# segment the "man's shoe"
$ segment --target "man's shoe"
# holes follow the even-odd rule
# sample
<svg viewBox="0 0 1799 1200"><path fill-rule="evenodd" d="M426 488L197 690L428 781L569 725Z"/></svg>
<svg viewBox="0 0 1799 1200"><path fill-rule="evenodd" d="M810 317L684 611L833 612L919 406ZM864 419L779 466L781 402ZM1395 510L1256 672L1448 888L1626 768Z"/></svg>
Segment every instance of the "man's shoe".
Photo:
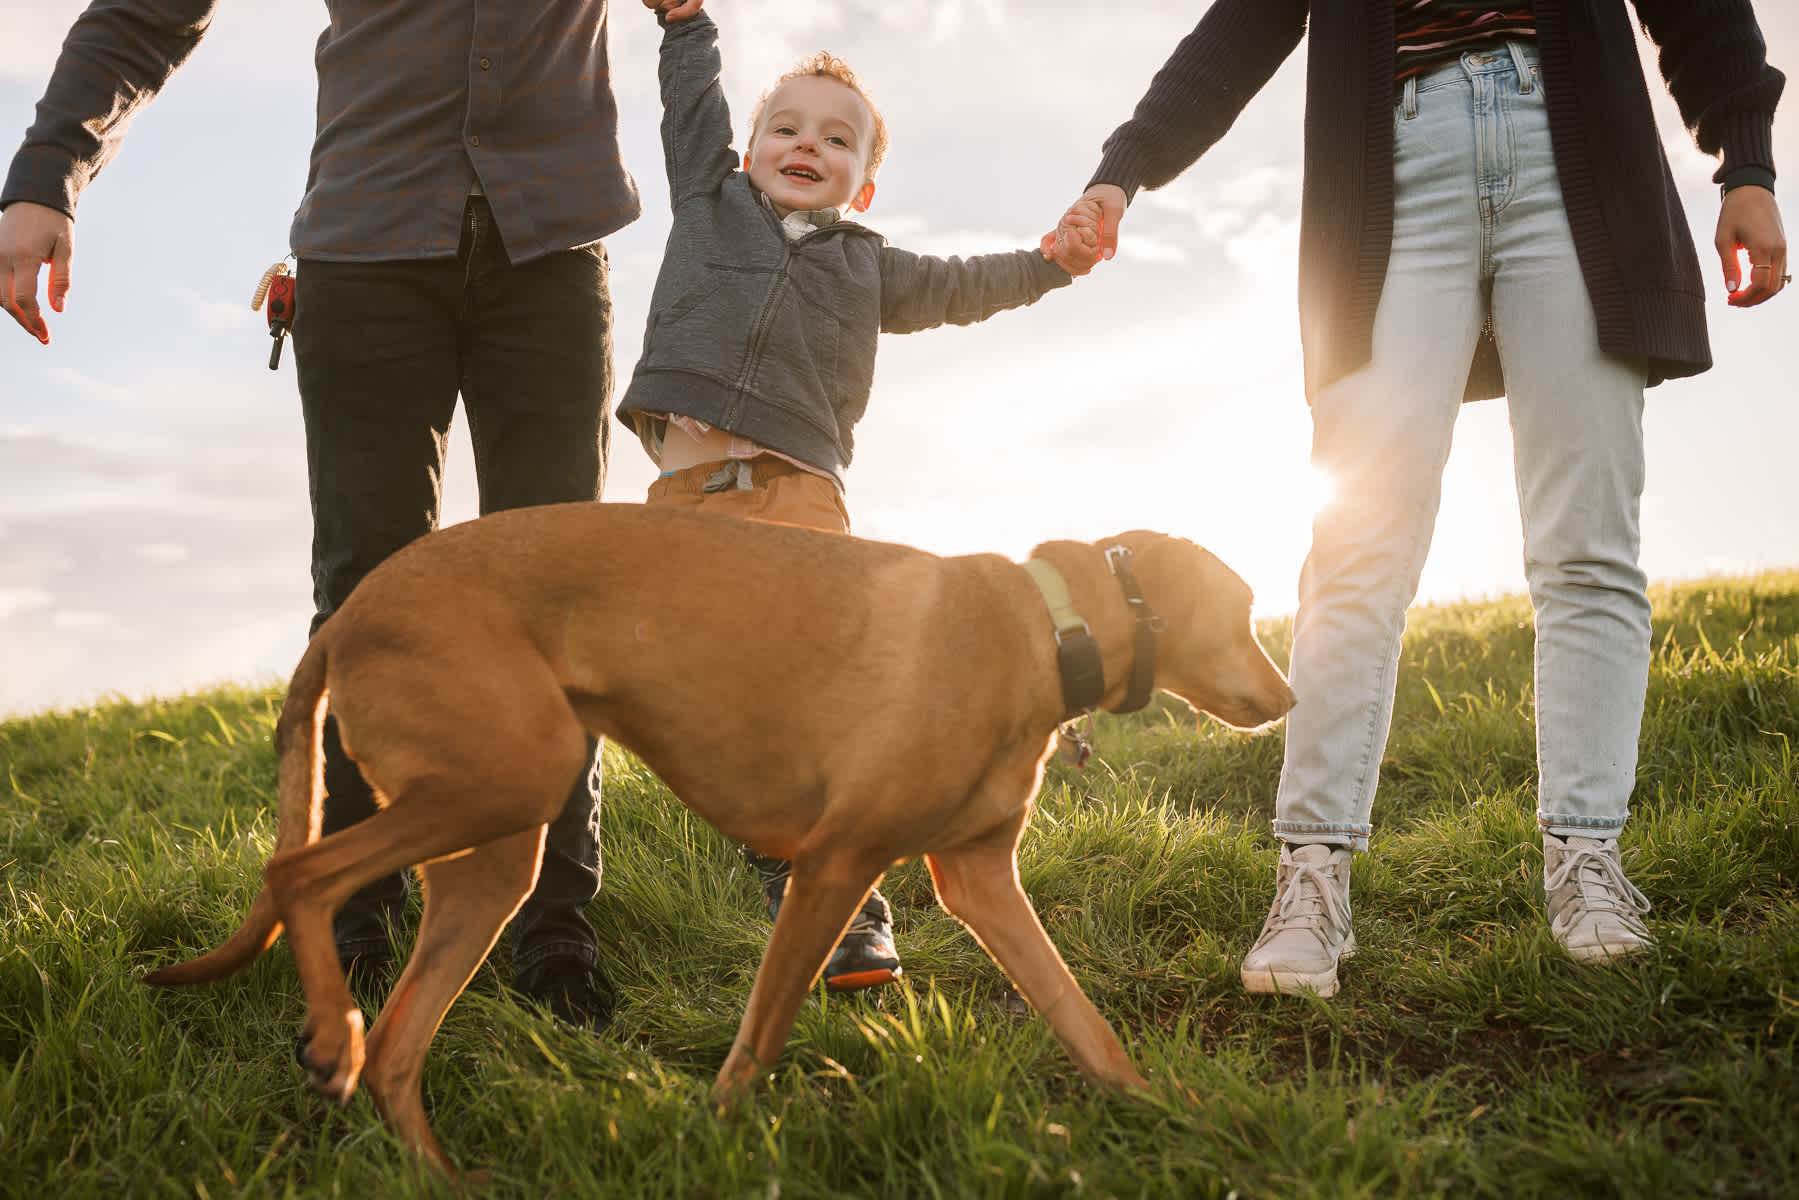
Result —
<svg viewBox="0 0 1799 1200"><path fill-rule="evenodd" d="M890 904L877 890L872 890L830 956L822 976L828 989L838 993L880 986L892 982L903 974L893 939ZM744 846L743 855L762 883L765 910L772 921L778 914L791 868L791 863L762 855Z"/></svg>
<svg viewBox="0 0 1799 1200"><path fill-rule="evenodd" d="M1654 945L1641 919L1651 908L1646 898L1624 875L1616 839L1564 838L1546 832L1543 837L1545 897L1552 935L1576 961L1604 960L1638 953Z"/></svg>
<svg viewBox="0 0 1799 1200"><path fill-rule="evenodd" d="M368 946L360 948L340 944L337 948L340 966L344 973L349 990L359 1003L372 1003L384 997L394 981L396 974L396 965L391 949L385 942L378 947Z"/></svg>
<svg viewBox="0 0 1799 1200"><path fill-rule="evenodd" d="M571 956L557 956L545 960L515 975L514 988L527 999L545 1008L555 1017L570 1025L598 1032L610 1022L616 1007L616 994L608 978L598 967Z"/></svg>
<svg viewBox="0 0 1799 1200"><path fill-rule="evenodd" d="M351 991L360 1003L369 1004L383 999L396 978L397 968L392 941L392 931L403 918L401 906L369 901L358 894L342 907L333 917L333 936L339 962Z"/></svg>
<svg viewBox="0 0 1799 1200"><path fill-rule="evenodd" d="M1353 956L1356 949L1348 890L1351 850L1326 844L1283 845L1277 875L1276 895L1261 934L1241 965L1240 976L1245 989L1253 993L1280 994L1308 991L1327 998L1338 992L1338 961Z"/></svg>

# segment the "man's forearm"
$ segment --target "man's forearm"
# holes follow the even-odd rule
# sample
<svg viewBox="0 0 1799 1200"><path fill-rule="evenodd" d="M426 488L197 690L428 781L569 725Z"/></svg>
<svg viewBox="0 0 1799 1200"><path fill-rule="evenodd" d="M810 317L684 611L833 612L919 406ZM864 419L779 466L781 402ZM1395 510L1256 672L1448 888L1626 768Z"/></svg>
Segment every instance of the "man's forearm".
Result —
<svg viewBox="0 0 1799 1200"><path fill-rule="evenodd" d="M72 217L80 192L116 152L131 117L156 94L195 47L209 25L218 0L95 0L71 28L37 108L37 115L12 163L0 195L0 206L22 199L54 208Z"/></svg>

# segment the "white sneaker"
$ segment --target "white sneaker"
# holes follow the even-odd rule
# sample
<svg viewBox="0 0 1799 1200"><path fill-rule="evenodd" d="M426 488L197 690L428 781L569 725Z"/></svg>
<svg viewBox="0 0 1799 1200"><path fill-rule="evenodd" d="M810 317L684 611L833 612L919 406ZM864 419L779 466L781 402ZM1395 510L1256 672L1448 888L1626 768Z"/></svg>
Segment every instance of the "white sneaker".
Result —
<svg viewBox="0 0 1799 1200"><path fill-rule="evenodd" d="M1576 961L1602 960L1637 953L1654 945L1641 919L1651 908L1645 896L1624 876L1616 840L1543 834L1545 896L1552 934Z"/></svg>
<svg viewBox="0 0 1799 1200"><path fill-rule="evenodd" d="M1352 956L1356 949L1348 890L1351 854L1347 848L1321 844L1283 845L1277 876L1276 896L1261 933L1240 967L1243 986L1251 993L1288 994L1304 990L1327 998L1338 992L1338 961Z"/></svg>

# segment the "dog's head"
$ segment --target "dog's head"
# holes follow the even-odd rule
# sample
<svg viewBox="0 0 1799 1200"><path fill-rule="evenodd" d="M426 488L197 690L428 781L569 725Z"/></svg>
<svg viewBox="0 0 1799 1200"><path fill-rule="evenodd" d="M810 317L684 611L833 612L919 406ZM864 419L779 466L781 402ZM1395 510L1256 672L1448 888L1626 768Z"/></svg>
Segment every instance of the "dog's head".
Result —
<svg viewBox="0 0 1799 1200"><path fill-rule="evenodd" d="M1116 545L1127 548L1147 603L1161 620L1154 684L1231 727L1249 729L1275 722L1293 707L1294 697L1287 679L1258 642L1251 618L1252 591L1247 584L1215 555L1187 540L1146 531L1131 531L1097 543L1101 549Z"/></svg>

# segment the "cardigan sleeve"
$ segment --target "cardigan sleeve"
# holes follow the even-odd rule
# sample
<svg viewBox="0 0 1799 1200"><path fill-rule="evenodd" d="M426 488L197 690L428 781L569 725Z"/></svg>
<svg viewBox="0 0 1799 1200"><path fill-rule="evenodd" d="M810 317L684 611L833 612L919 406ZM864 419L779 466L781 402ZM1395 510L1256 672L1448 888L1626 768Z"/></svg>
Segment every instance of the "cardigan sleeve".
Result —
<svg viewBox="0 0 1799 1200"><path fill-rule="evenodd" d="M1173 180L1225 134L1242 110L1297 46L1305 31L1309 3L1304 0L1217 0L1154 76L1131 118L1107 137L1099 165L1089 182L1117 184L1132 199L1139 187L1157 188Z"/></svg>
<svg viewBox="0 0 1799 1200"><path fill-rule="evenodd" d="M1786 80L1782 72L1767 63L1765 42L1749 0L1635 0L1636 11L1657 51L1660 71L1696 144L1703 152L1721 159L1714 183L1743 166L1775 171L1771 123Z"/></svg>

